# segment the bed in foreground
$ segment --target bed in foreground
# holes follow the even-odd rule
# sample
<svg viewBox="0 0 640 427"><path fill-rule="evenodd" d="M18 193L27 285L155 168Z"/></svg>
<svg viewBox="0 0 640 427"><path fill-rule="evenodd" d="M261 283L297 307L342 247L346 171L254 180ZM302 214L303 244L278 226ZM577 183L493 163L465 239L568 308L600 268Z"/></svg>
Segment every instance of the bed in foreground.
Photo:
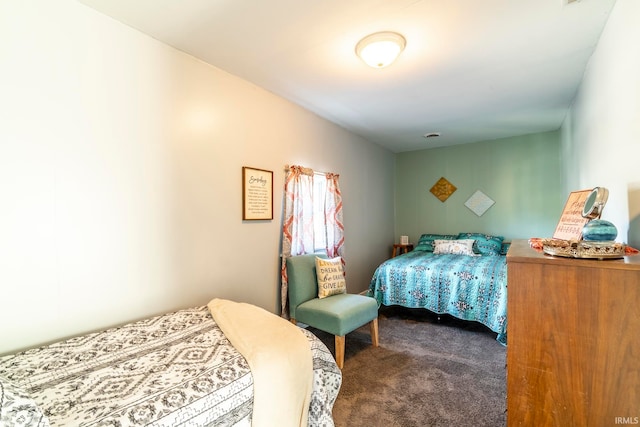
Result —
<svg viewBox="0 0 640 427"><path fill-rule="evenodd" d="M503 244L501 237L491 236L474 233L463 233L456 235L423 234L413 251L383 262L376 270L370 284L369 293L382 305L397 305L410 308L424 308L439 314L449 314L461 319L481 322L497 334L497 340L506 346L507 304L507 289L506 250L509 244ZM451 242L465 242L455 245Z"/></svg>
<svg viewBox="0 0 640 427"><path fill-rule="evenodd" d="M208 308L203 306L161 315L115 328L0 357L0 425L45 426L251 426L254 406L254 379L248 361L230 342L212 316ZM333 426L331 411L341 384L341 373L326 346L310 332L299 329L310 345L312 357L312 387L308 411L309 426Z"/></svg>

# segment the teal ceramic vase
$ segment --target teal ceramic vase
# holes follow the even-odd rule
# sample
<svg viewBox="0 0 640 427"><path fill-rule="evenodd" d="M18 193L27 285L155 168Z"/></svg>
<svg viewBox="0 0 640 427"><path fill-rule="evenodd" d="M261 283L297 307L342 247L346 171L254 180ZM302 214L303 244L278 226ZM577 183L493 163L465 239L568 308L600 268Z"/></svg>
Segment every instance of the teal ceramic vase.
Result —
<svg viewBox="0 0 640 427"><path fill-rule="evenodd" d="M608 221L604 220L596 219L589 222L584 226L582 232L582 236L583 240L588 241L614 241L617 236L617 229L614 224Z"/></svg>

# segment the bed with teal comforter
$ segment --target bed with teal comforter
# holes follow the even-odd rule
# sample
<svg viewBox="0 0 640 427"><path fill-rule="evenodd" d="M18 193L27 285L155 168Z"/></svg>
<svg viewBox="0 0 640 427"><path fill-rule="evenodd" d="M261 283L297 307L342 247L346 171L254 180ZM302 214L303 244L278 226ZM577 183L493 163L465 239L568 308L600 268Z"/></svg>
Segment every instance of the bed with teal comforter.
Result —
<svg viewBox="0 0 640 427"><path fill-rule="evenodd" d="M396 305L412 308L424 308L439 314L449 314L461 319L480 322L497 334L497 340L506 346L507 310L507 275L505 254L472 256L453 254L435 254L431 252L416 250L385 261L377 268L370 283L369 294L385 306Z"/></svg>

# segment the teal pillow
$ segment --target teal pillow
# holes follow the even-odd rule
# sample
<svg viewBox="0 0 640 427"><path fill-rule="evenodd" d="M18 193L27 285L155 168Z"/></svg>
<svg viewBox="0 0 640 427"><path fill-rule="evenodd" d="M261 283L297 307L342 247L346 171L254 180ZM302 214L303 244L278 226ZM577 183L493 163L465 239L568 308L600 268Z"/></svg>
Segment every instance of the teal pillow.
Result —
<svg viewBox="0 0 640 427"><path fill-rule="evenodd" d="M507 255L508 251L510 247L511 243L507 243L503 242L501 248L501 249L500 255Z"/></svg>
<svg viewBox="0 0 640 427"><path fill-rule="evenodd" d="M457 238L457 235L428 234L422 234L414 250L414 251L418 251L433 252L434 250L434 240L453 240Z"/></svg>
<svg viewBox="0 0 640 427"><path fill-rule="evenodd" d="M476 241L473 246L474 252L484 255L501 255L502 243L505 237L488 235L480 233L460 233L457 237L457 239L472 239Z"/></svg>

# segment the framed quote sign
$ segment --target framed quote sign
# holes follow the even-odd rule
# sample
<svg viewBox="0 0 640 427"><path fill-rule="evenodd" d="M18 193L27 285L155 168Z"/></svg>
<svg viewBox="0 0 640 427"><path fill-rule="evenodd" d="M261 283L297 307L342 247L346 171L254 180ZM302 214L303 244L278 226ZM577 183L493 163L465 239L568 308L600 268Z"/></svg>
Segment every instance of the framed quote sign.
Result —
<svg viewBox="0 0 640 427"><path fill-rule="evenodd" d="M589 218L584 218L582 215L585 203L586 200L592 191L592 189L571 192L566 203L558 224L553 235L553 239L572 240L580 240L582 235L582 229L587 222L589 222Z"/></svg>
<svg viewBox="0 0 640 427"><path fill-rule="evenodd" d="M243 220L273 220L273 172L271 171L247 167L242 167L242 174Z"/></svg>

